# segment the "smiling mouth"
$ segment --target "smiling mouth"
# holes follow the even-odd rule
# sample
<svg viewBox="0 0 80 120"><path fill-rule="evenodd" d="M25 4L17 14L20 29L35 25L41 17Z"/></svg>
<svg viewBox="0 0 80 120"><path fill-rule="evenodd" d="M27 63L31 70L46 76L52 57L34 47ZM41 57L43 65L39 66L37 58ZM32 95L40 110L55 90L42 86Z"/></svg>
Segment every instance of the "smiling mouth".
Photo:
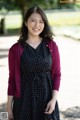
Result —
<svg viewBox="0 0 80 120"><path fill-rule="evenodd" d="M33 31L37 31L36 32L40 30L41 29L33 29Z"/></svg>

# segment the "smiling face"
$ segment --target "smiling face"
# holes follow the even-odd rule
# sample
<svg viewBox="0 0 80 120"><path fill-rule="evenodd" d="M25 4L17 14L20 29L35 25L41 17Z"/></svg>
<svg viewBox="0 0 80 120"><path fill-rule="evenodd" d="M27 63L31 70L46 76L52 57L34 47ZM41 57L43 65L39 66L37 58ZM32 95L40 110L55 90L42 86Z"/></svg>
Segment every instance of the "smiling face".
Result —
<svg viewBox="0 0 80 120"><path fill-rule="evenodd" d="M25 21L25 24L28 29L28 38L30 36L34 36L35 37L41 35L39 34L43 31L45 24L44 26L44 21L42 19L41 15L39 13L35 12L32 14L31 15L28 19L26 23Z"/></svg>

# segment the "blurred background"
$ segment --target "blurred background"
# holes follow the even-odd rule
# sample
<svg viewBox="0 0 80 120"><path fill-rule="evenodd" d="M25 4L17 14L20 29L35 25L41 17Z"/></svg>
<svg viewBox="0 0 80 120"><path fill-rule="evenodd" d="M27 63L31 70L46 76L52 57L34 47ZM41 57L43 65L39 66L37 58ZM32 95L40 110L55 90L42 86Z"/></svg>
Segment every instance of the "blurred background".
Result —
<svg viewBox="0 0 80 120"><path fill-rule="evenodd" d="M20 30L22 23L23 18L26 10L31 6L36 4L40 6L45 12L48 18L49 22L49 23L54 34L54 42L55 40L57 44L59 49L60 54L61 66L61 74L62 72L61 83L58 98L59 105L61 117L61 119L66 120L80 120L80 0L0 0L0 112L2 112L6 111L7 94L8 76L8 51L11 46L18 40L20 34Z"/></svg>

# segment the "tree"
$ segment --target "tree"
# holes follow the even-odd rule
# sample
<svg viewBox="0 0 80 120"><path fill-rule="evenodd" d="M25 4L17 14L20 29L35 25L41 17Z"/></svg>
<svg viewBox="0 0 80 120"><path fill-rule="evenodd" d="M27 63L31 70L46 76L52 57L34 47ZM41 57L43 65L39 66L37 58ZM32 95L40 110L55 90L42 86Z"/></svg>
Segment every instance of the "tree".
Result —
<svg viewBox="0 0 80 120"><path fill-rule="evenodd" d="M45 9L49 9L54 8L52 9L57 8L61 8L66 7L67 8L71 7L71 4L64 3L64 4L59 1L71 1L69 0L0 0L1 7L4 6L5 6L5 8L9 10L13 9L17 9L21 11L22 15L23 18L25 12L27 8L34 4L38 4L40 6ZM75 1L77 0L71 0L74 1L74 5L75 3Z"/></svg>
<svg viewBox="0 0 80 120"><path fill-rule="evenodd" d="M1 7L4 6L5 6L6 9L9 10L17 9L21 11L22 15L23 18L25 12L27 8L34 4L38 4L40 6L44 8L50 8L50 2L54 0L0 0Z"/></svg>

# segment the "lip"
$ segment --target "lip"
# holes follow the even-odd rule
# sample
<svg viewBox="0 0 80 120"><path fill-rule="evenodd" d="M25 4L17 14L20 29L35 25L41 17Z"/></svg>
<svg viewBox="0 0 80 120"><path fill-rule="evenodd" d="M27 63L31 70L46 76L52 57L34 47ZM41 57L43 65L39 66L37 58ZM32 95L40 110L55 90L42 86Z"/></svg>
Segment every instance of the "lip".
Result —
<svg viewBox="0 0 80 120"><path fill-rule="evenodd" d="M41 29L33 28L33 31L39 31Z"/></svg>

